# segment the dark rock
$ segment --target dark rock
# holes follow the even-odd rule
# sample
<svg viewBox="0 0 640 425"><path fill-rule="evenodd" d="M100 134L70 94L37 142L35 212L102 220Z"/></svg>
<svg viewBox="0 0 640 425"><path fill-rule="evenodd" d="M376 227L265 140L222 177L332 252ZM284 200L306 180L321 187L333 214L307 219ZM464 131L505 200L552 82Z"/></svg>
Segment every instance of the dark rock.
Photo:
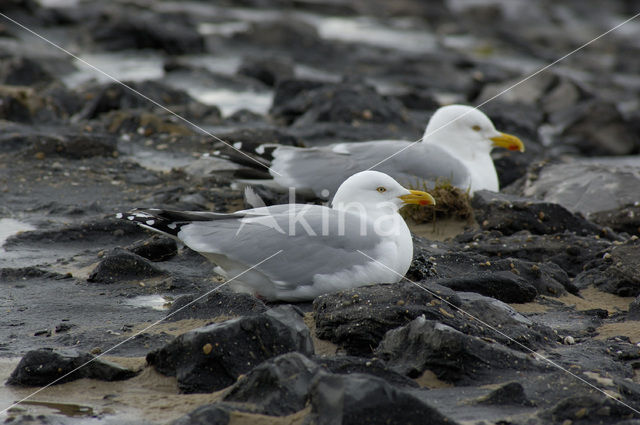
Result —
<svg viewBox="0 0 640 425"><path fill-rule="evenodd" d="M599 211L591 214L590 218L593 222L603 226L608 226L613 230L619 232L625 232L634 235L640 235L640 205L633 204L607 211Z"/></svg>
<svg viewBox="0 0 640 425"><path fill-rule="evenodd" d="M550 421L554 424L561 424L567 421L579 421L584 418L588 418L590 423L620 423L624 419L630 419L634 416L640 419L640 415L634 413L628 408L622 404L603 395L597 395L585 395L569 396L565 398L552 407L540 413L539 416L546 421Z"/></svg>
<svg viewBox="0 0 640 425"><path fill-rule="evenodd" d="M140 256L119 248L117 248L105 256L90 274L87 280L88 282L103 283L111 283L141 279L146 279L154 277L164 276L165 273L151 264L148 260Z"/></svg>
<svg viewBox="0 0 640 425"><path fill-rule="evenodd" d="M213 319L219 317L228 317L241 316L265 312L267 308L262 301L248 294L220 290L214 292L188 306L197 297L194 295L189 295L181 296L173 302L167 316L167 321L175 321L187 319Z"/></svg>
<svg viewBox="0 0 640 425"><path fill-rule="evenodd" d="M509 303L524 303L532 301L537 295L536 289L524 279L509 271L501 271L497 272L487 272L464 276L456 278L438 279L433 282L457 291L462 291L475 292L498 299L498 300Z"/></svg>
<svg viewBox="0 0 640 425"><path fill-rule="evenodd" d="M622 158L583 160L576 160L566 163L558 163L542 164L532 168L527 175L523 191L524 196L560 204L572 212L580 212L589 220L594 213L617 210L633 204L640 198L640 175L638 168L640 164L635 157L626 159Z"/></svg>
<svg viewBox="0 0 640 425"><path fill-rule="evenodd" d="M393 370L414 378L419 376L428 369L434 372L439 379L461 383L477 382L496 378L500 370L511 369L544 371L542 364L536 364L532 358L525 354L510 349L499 344L492 344L480 338L467 335L439 322L419 317L406 325L388 332L376 350L376 354L386 361Z"/></svg>
<svg viewBox="0 0 640 425"><path fill-rule="evenodd" d="M0 84L23 86L32 86L38 84L45 85L54 81L54 76L37 62L29 58L21 57L15 57L8 60L4 60L0 66Z"/></svg>
<svg viewBox="0 0 640 425"><path fill-rule="evenodd" d="M21 360L6 382L7 385L28 386L36 386L49 385L53 383L58 384L84 378L88 378L109 381L127 380L137 373L120 366L100 359L95 359L90 353L80 353L74 350L65 350L55 351L51 349L41 349L28 352Z"/></svg>
<svg viewBox="0 0 640 425"><path fill-rule="evenodd" d="M632 320L640 320L640 296L639 296L630 304L629 309L629 311L627 317L627 319Z"/></svg>
<svg viewBox="0 0 640 425"><path fill-rule="evenodd" d="M199 407L186 415L172 422L171 425L227 425L230 421L230 413L225 407L215 404Z"/></svg>
<svg viewBox="0 0 640 425"><path fill-rule="evenodd" d="M33 114L30 102L30 98L32 94L28 90L20 88L4 87L6 88L0 88L0 119L9 121L13 121L23 123L29 123L33 121Z"/></svg>
<svg viewBox="0 0 640 425"><path fill-rule="evenodd" d="M112 14L102 14L97 22L92 22L89 32L94 41L100 44L104 49L113 51L129 49L154 49L163 51L171 55L175 55L191 53L202 53L204 49L204 40L197 30L197 25L187 19L185 15L174 13L167 15L152 13L136 10L136 12Z"/></svg>
<svg viewBox="0 0 640 425"><path fill-rule="evenodd" d="M453 310L428 292L412 284L401 282L396 284L385 284L369 286L327 294L316 298L313 303L313 312L316 325L316 335L321 339L326 339L345 348L348 353L354 355L370 355L387 331L407 323L417 317L424 314L431 318L442 320L455 317ZM460 300L451 289L427 283L424 286L444 299L456 305L460 305Z"/></svg>
<svg viewBox="0 0 640 425"><path fill-rule="evenodd" d="M313 378L320 367L315 363L301 354L293 352L284 354L268 360L252 369L247 375L242 376L224 396L223 401L242 403L253 412L273 416L286 416L302 410L306 405L309 398L309 389Z"/></svg>
<svg viewBox="0 0 640 425"><path fill-rule="evenodd" d="M406 110L397 100L384 98L372 87L360 84L346 83L335 84L331 83L321 84L287 80L277 86L271 111L273 116L284 119L288 122L295 121L295 126L302 127L314 123L321 123L325 122L350 124L367 122L402 125L407 123L408 117Z"/></svg>
<svg viewBox="0 0 640 425"><path fill-rule="evenodd" d="M33 266L21 268L0 268L0 282L9 282L22 281L35 278L39 278L56 279L56 280L70 278L70 274L61 274L44 270Z"/></svg>
<svg viewBox="0 0 640 425"><path fill-rule="evenodd" d="M275 86L279 80L289 79L294 76L294 68L292 62L276 57L267 57L261 58L245 57L237 72L242 75L248 76L256 79L262 82L268 86Z"/></svg>
<svg viewBox="0 0 640 425"><path fill-rule="evenodd" d="M474 192L472 200L475 218L484 230L496 230L505 235L510 235L522 230L526 230L534 234L549 234L562 233L566 231L573 232L579 235L600 234L603 230L598 226L588 221L581 216L572 213L559 204L540 201L487 191Z"/></svg>
<svg viewBox="0 0 640 425"><path fill-rule="evenodd" d="M575 147L581 154L590 156L609 155L626 155L637 152L640 141L634 130L633 125L624 119L614 104L602 101L596 100L580 104L570 109L568 118L571 122L558 137L564 143Z"/></svg>
<svg viewBox="0 0 640 425"><path fill-rule="evenodd" d="M263 314L247 316L205 326L178 336L173 342L158 350L151 352L147 355L147 361L161 373L170 376L176 376L180 390L185 393L208 392L219 390L233 384L239 375L244 374L263 361L287 352L296 351L306 355L313 355L313 346L308 329L302 320L301 314L289 305L270 310Z"/></svg>
<svg viewBox="0 0 640 425"><path fill-rule="evenodd" d="M529 278L529 282L535 285L540 294L558 295L562 293L561 285L571 292L575 293L575 286L567 280L559 269L548 262L554 263L572 278L581 272L588 263L602 255L603 251L610 247L611 242L595 236L580 236L570 233L566 233L551 235L533 235L523 230L510 236L503 236L498 232L481 232L462 235L455 239L461 243L462 253L444 255L443 261L438 258L438 263L446 263L440 269L445 265L453 264L449 269L455 271L455 259L459 257L463 259L476 252L488 257L491 263L483 265L483 269L494 270L494 261L498 258L508 258L501 260L502 269L507 265L514 264L514 268L521 261L526 261L525 266L517 271ZM539 276L541 285L530 279L528 273L532 277Z"/></svg>
<svg viewBox="0 0 640 425"><path fill-rule="evenodd" d="M77 115L77 119L93 119L104 113L115 110L122 110L142 108L146 110L154 110L156 107L153 103L119 83L110 83L108 84L96 86L87 90L83 94L84 97L90 99L81 111ZM168 87L156 81L144 81L142 82L125 82L126 85L143 94L148 98L164 106L180 105L192 102L197 103L186 92L176 89Z"/></svg>
<svg viewBox="0 0 640 425"><path fill-rule="evenodd" d="M154 262L165 261L177 255L177 244L175 240L166 236L154 235L152 237L146 240L135 243L126 247L127 250L146 259Z"/></svg>
<svg viewBox="0 0 640 425"><path fill-rule="evenodd" d="M394 97L400 101L406 108L411 109L424 110L433 111L437 109L440 105L436 100L431 93L427 91L419 92L412 91L410 92L395 95Z"/></svg>
<svg viewBox="0 0 640 425"><path fill-rule="evenodd" d="M71 159L75 159L88 158L98 156L112 157L117 155L117 141L112 135L83 133L84 134L45 135L37 137L33 142L32 147L26 150L25 154L30 156L35 155L58 156Z"/></svg>
<svg viewBox="0 0 640 425"><path fill-rule="evenodd" d="M354 424L397 425L413 424L454 425L457 423L440 413L437 409L419 398L408 390L397 388L379 378L360 374L342 375L322 373L318 375L311 388L311 423L319 425L339 424L348 425Z"/></svg>
<svg viewBox="0 0 640 425"><path fill-rule="evenodd" d="M476 401L481 404L496 405L508 405L513 404L527 406L532 406L533 404L526 396L523 386L517 382L510 382L503 385Z"/></svg>
<svg viewBox="0 0 640 425"><path fill-rule="evenodd" d="M384 379L387 383L398 386L411 387L418 387L418 384L413 380L390 369L382 360L375 358L366 358L351 356L340 355L331 357L314 357L314 361L319 365L325 368L332 373L349 375L354 373L372 375Z"/></svg>
<svg viewBox="0 0 640 425"><path fill-rule="evenodd" d="M636 296L640 295L640 276L637 274L640 269L640 243L637 238L635 240L631 240L624 244L613 246L599 258L596 259L587 265L584 272L580 273L574 280L574 284L580 288L584 288L588 286L593 285L604 291L621 296Z"/></svg>

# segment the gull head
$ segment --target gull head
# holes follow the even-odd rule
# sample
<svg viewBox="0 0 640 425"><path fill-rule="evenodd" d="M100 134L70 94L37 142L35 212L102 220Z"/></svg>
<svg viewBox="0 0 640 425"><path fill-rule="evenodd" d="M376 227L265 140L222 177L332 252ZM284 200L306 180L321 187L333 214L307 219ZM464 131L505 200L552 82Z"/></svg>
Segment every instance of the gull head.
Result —
<svg viewBox="0 0 640 425"><path fill-rule="evenodd" d="M404 205L408 204L429 205L435 205L435 199L427 192L406 189L390 176L377 171L368 170L357 173L346 179L338 189L332 201L332 208L343 210L353 208L362 209L366 211L381 210L396 212Z"/></svg>
<svg viewBox="0 0 640 425"><path fill-rule="evenodd" d="M423 137L423 142L437 144L461 156L466 156L475 152L489 153L493 147L501 147L513 151L524 152L524 144L518 137L500 132L496 129L490 119L484 113L477 109L466 105L448 105L438 109L430 119Z"/></svg>

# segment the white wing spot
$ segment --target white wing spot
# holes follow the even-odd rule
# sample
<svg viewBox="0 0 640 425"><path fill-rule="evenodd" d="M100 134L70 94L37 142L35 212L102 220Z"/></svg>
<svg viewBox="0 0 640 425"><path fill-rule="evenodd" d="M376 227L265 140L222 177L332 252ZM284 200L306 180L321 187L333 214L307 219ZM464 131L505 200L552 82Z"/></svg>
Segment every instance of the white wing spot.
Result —
<svg viewBox="0 0 640 425"><path fill-rule="evenodd" d="M155 220L147 220L146 223L147 225L151 226L155 224Z"/></svg>
<svg viewBox="0 0 640 425"><path fill-rule="evenodd" d="M168 228L174 230L175 230L177 226L176 223L171 223L167 225Z"/></svg>
<svg viewBox="0 0 640 425"><path fill-rule="evenodd" d="M234 148L238 149L238 150L242 148L242 142L235 142L233 145Z"/></svg>
<svg viewBox="0 0 640 425"><path fill-rule="evenodd" d="M123 214L121 213L117 213L115 217L118 219L122 219L123 218Z"/></svg>
<svg viewBox="0 0 640 425"><path fill-rule="evenodd" d="M263 145L259 145L255 150L256 153L261 155L264 154L265 150L265 146Z"/></svg>
<svg viewBox="0 0 640 425"><path fill-rule="evenodd" d="M131 221L132 221L136 218L132 215L128 216L127 215L127 219Z"/></svg>

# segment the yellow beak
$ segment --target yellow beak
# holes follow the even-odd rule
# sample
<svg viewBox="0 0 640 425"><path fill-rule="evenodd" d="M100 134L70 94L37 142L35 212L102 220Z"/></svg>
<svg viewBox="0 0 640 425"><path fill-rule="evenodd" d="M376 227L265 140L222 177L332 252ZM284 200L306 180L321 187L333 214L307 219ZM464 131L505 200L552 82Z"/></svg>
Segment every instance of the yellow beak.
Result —
<svg viewBox="0 0 640 425"><path fill-rule="evenodd" d="M430 205L434 205L436 204L435 200L429 193L421 191L414 190L410 190L410 194L402 195L398 197L403 201L404 204L412 204L425 205L423 206Z"/></svg>
<svg viewBox="0 0 640 425"><path fill-rule="evenodd" d="M506 133L502 133L498 136L490 138L493 142L494 146L502 147L507 149L511 151L517 151L524 152L525 148L523 142L517 137Z"/></svg>

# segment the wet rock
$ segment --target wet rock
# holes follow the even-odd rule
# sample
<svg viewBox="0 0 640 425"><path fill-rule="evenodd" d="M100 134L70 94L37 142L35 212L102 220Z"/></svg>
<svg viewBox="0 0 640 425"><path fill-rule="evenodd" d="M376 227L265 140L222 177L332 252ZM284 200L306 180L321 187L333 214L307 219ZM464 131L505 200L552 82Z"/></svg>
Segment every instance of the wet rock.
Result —
<svg viewBox="0 0 640 425"><path fill-rule="evenodd" d="M488 272L455 278L443 279L439 279L433 282L457 291L464 291L475 292L492 297L504 302L513 303L524 303L532 301L537 295L536 289L524 279L508 271L501 271L497 272Z"/></svg>
<svg viewBox="0 0 640 425"><path fill-rule="evenodd" d="M55 350L47 348L28 352L21 360L6 382L7 385L26 386L37 386L50 385L54 380L56 384L73 381L77 379L86 378L108 381L126 380L136 375L136 373L120 366L100 359L93 360L94 356L88 353L81 353L74 350Z"/></svg>
<svg viewBox="0 0 640 425"><path fill-rule="evenodd" d="M608 226L613 230L619 232L625 232L634 235L640 235L640 205L633 204L612 210L595 212L590 215L590 218L593 222L603 226Z"/></svg>
<svg viewBox="0 0 640 425"><path fill-rule="evenodd" d="M102 14L97 22L91 23L89 33L95 43L99 43L103 49L114 51L132 49L153 49L160 50L168 54L173 55L204 52L204 40L197 30L197 26L183 15L176 13L165 15L137 10L133 13L120 13Z"/></svg>
<svg viewBox="0 0 640 425"><path fill-rule="evenodd" d="M111 83L103 85L95 86L83 92L83 96L88 99L83 109L76 116L77 119L93 119L104 113L115 110L124 110L141 108L147 110L154 110L156 107L153 103L118 83ZM171 88L161 83L154 81L144 81L142 82L124 82L130 87L156 102L167 107L184 104L191 102L196 102L185 92L177 89Z"/></svg>
<svg viewBox="0 0 640 425"><path fill-rule="evenodd" d="M180 390L185 393L208 392L219 390L233 384L239 375L246 373L265 360L292 351L297 351L305 355L313 355L313 346L308 329L302 320L301 314L289 305L270 310L263 314L247 316L205 326L178 336L175 340L161 349L151 352L147 356L147 362L155 367L159 372L169 376L176 376Z"/></svg>
<svg viewBox="0 0 640 425"><path fill-rule="evenodd" d="M32 266L20 268L0 268L0 282L9 282L22 281L35 278L45 278L58 280L70 278L71 274L61 274L45 270Z"/></svg>
<svg viewBox="0 0 640 425"><path fill-rule="evenodd" d="M576 160L566 163L553 163L532 169L527 176L523 191L524 196L560 204L572 212L581 212L588 220L592 214L604 211L618 210L636 202L640 194L640 163L634 158L620 159Z"/></svg>
<svg viewBox="0 0 640 425"><path fill-rule="evenodd" d="M615 245L602 254L601 258L596 259L587 265L585 271L581 273L574 279L574 283L577 287L582 288L593 285L604 291L621 296L636 296L640 295L640 276L637 274L640 269L640 242L636 239L620 245Z"/></svg>
<svg viewBox="0 0 640 425"><path fill-rule="evenodd" d="M581 104L569 110L566 120L570 122L557 137L561 139L562 143L575 147L579 153L590 156L607 155L627 155L637 152L640 143L640 139L636 134L633 125L624 119L614 104L601 101L589 101Z"/></svg>
<svg viewBox="0 0 640 425"><path fill-rule="evenodd" d="M313 378L320 367L315 363L301 354L293 352L281 355L258 365L247 374L241 377L225 395L223 400L229 402L244 403L243 407L247 407L253 412L273 416L286 416L301 410L305 407L309 398L309 389Z"/></svg>
<svg viewBox="0 0 640 425"><path fill-rule="evenodd" d="M245 57L238 70L238 73L258 80L271 87L275 86L278 81L285 79L291 79L294 75L294 68L292 62L276 57L267 57L261 58Z"/></svg>
<svg viewBox="0 0 640 425"><path fill-rule="evenodd" d="M265 312L267 308L263 302L249 294L218 290L195 302L187 306L191 302L196 299L196 295L189 295L181 296L173 302L168 314L168 321L175 321L187 319L213 319L217 317L230 317L241 316Z"/></svg>
<svg viewBox="0 0 640 425"><path fill-rule="evenodd" d="M177 255L177 244L175 240L166 236L154 235L151 238L135 243L126 247L127 250L150 261L156 262L165 261Z"/></svg>
<svg viewBox="0 0 640 425"><path fill-rule="evenodd" d="M46 157L57 156L70 159L75 159L88 158L98 156L112 157L117 155L117 142L115 138L109 135L103 134L96 134L84 133L82 134L48 135L37 136L33 142L31 147L25 151L25 155L30 157L36 155L43 155Z"/></svg>
<svg viewBox="0 0 640 425"><path fill-rule="evenodd" d="M0 84L22 86L45 85L54 81L54 76L38 63L32 59L23 57L15 57L8 60L4 60L0 66Z"/></svg>
<svg viewBox="0 0 640 425"><path fill-rule="evenodd" d="M295 80L288 80L278 85L271 110L272 115L278 118L295 121L296 126L303 127L310 124L327 122L336 123L378 123L402 125L408 121L407 112L397 100L384 98L373 88L364 84L344 83L335 84L329 83L323 84L299 82Z"/></svg>
<svg viewBox="0 0 640 425"><path fill-rule="evenodd" d="M382 360L375 358L366 358L351 356L340 355L331 357L315 357L313 360L319 365L323 367L332 373L350 375L354 373L372 375L385 380L389 384L406 387L418 387L418 384L413 380L390 369Z"/></svg>
<svg viewBox="0 0 640 425"><path fill-rule="evenodd" d="M589 422L584 423L620 423L624 419L630 419L635 416L638 418L640 415L634 415L630 409L616 401L602 395L597 395L580 395L567 397L559 402L554 406L540 413L539 416L544 420L556 424L568 423L565 421L575 421L578 423L588 418ZM637 420L630 423L639 422Z"/></svg>
<svg viewBox="0 0 640 425"><path fill-rule="evenodd" d="M376 350L376 354L386 361L393 370L408 376L415 378L428 369L434 372L439 379L460 383L478 382L495 378L500 370L511 369L544 371L543 367L535 362L528 355L515 351L496 343L492 344L480 338L467 335L439 322L419 317L406 325L392 330L387 333Z"/></svg>
<svg viewBox="0 0 640 425"><path fill-rule="evenodd" d="M469 254L476 252L488 257L489 263L485 262L482 268L492 270L495 264L500 264L502 269L507 265L513 270L519 262L526 261L523 268L517 268L517 273L534 278L538 275L540 285L534 280L528 280L538 288L539 293L557 295L562 292L560 285L570 292L576 293L575 287L567 278L565 273L572 277L582 272L585 266L600 255L602 251L610 247L611 242L595 236L580 236L570 233L566 233L551 235L533 235L526 231L522 231L509 236L503 236L498 232L481 232L463 235L455 240L461 242L462 253L442 256L450 262L459 257L466 258ZM482 257L478 257L478 263L482 266ZM497 259L506 257L498 263Z"/></svg>
<svg viewBox="0 0 640 425"><path fill-rule="evenodd" d="M573 232L579 235L594 234L600 234L603 230L598 226L588 221L581 216L572 213L559 204L540 201L487 191L480 191L475 193L472 202L475 218L484 230L496 230L505 235L509 235L525 229L533 234L547 234L562 233L566 231Z"/></svg>
<svg viewBox="0 0 640 425"><path fill-rule="evenodd" d="M227 425L230 421L230 413L225 407L215 404L199 407L186 415L172 422L171 425Z"/></svg>
<svg viewBox="0 0 640 425"><path fill-rule="evenodd" d="M165 276L165 272L152 265L149 261L140 256L119 248L117 248L105 256L89 275L87 281L97 283L112 283L152 278L153 277Z"/></svg>
<svg viewBox="0 0 640 425"><path fill-rule="evenodd" d="M323 373L314 381L311 391L311 407L310 422L318 425L341 424L346 425L367 423L374 424L386 424L391 425L427 423L437 425L455 425L456 422L440 413L436 408L428 404L408 390L397 388L379 378L360 374L342 375Z"/></svg>
<svg viewBox="0 0 640 425"><path fill-rule="evenodd" d="M632 320L640 320L640 296L639 296L630 304L627 319Z"/></svg>
<svg viewBox="0 0 640 425"><path fill-rule="evenodd" d="M375 285L327 294L316 298L313 303L313 312L316 325L316 334L319 338L328 340L345 348L350 355L370 355L387 331L402 325L423 314L430 318L445 320L456 317L451 308L426 291L408 283L401 282L393 285L387 284ZM443 287L426 283L425 287L455 305L459 305L460 301L453 291Z"/></svg>
<svg viewBox="0 0 640 425"><path fill-rule="evenodd" d="M533 404L526 396L523 386L517 382L509 382L509 383L502 385L477 401L478 404L497 405L508 405L513 404L527 406L532 406Z"/></svg>

